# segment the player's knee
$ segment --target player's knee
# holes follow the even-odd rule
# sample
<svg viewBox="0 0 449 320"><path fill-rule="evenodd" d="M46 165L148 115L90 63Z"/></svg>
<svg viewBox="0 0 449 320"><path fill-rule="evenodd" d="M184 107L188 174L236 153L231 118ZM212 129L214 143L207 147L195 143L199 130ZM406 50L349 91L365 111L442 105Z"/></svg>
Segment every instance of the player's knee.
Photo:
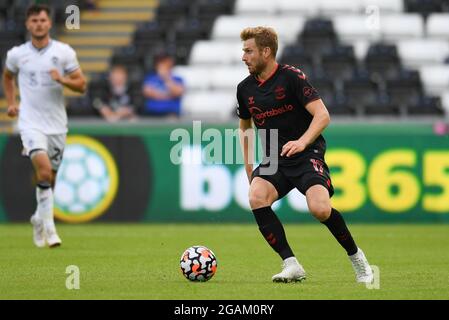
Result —
<svg viewBox="0 0 449 320"><path fill-rule="evenodd" d="M331 206L327 202L315 201L310 203L309 204L309 209L313 216L320 221L324 221L328 219L330 215L331 211Z"/></svg>
<svg viewBox="0 0 449 320"><path fill-rule="evenodd" d="M268 194L256 191L251 191L249 195L249 202L252 210L256 209L271 206L271 202Z"/></svg>

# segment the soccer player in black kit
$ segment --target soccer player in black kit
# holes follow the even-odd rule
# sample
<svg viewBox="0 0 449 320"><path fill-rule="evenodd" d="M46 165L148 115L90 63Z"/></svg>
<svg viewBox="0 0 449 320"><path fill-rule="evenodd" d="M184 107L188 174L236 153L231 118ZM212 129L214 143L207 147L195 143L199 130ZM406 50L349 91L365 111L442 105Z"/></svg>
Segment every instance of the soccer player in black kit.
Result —
<svg viewBox="0 0 449 320"><path fill-rule="evenodd" d="M330 198L334 192L328 168L324 159L326 143L321 133L330 122L329 114L318 93L308 81L306 75L300 70L290 66L278 64L275 59L278 46L277 33L271 28L263 27L245 28L240 35L243 42L243 62L247 65L250 75L239 84L237 89L238 113L240 120L240 138L242 145L246 172L250 181L249 202L260 231L269 244L283 260L283 270L271 278L275 282L292 282L301 281L306 278L306 273L289 246L282 224L270 206L295 187L306 196L308 207L313 216L326 226L347 253L355 271L357 282L371 283L373 279L373 272L363 252L355 243L341 214L331 206ZM259 132L265 131L265 160L253 171L251 156L253 152L253 140L246 130L251 129L253 121ZM277 143L277 148L272 147Z"/></svg>

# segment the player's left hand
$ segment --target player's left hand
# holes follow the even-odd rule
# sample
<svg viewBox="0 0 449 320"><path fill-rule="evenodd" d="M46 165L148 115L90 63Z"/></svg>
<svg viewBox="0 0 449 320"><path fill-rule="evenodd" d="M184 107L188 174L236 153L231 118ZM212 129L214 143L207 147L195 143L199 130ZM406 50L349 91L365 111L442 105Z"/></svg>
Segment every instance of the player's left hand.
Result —
<svg viewBox="0 0 449 320"><path fill-rule="evenodd" d="M62 83L62 77L58 71L59 70L53 69L51 70L50 71L50 75L53 80L59 83Z"/></svg>
<svg viewBox="0 0 449 320"><path fill-rule="evenodd" d="M282 148L281 156L285 156L289 157L293 155L303 151L307 146L306 144L299 139L298 140L290 141L285 144Z"/></svg>

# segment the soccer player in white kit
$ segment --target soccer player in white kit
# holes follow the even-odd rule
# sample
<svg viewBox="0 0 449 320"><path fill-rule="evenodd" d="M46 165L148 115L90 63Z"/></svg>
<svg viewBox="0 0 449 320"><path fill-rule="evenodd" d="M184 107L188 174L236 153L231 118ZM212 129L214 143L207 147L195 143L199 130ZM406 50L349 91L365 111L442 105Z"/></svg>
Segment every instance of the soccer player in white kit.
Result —
<svg viewBox="0 0 449 320"><path fill-rule="evenodd" d="M26 13L26 26L31 36L31 40L19 46L14 47L8 51L3 78L4 91L8 104L7 114L11 117L18 116L18 126L25 153L31 160L35 172L37 185L36 189L37 209L31 219L33 227L33 239L36 246L44 247L46 243L50 247L55 247L61 245L61 240L56 231L53 215L53 191L56 174L62 159L67 130L67 116L64 103L63 90L64 86L76 92L84 93L86 88L86 81L78 63L75 51L68 45L50 38L49 32L52 26L50 15L50 8L45 5L40 4L30 6ZM20 92L20 105L16 102L15 77L18 77L18 84Z"/></svg>

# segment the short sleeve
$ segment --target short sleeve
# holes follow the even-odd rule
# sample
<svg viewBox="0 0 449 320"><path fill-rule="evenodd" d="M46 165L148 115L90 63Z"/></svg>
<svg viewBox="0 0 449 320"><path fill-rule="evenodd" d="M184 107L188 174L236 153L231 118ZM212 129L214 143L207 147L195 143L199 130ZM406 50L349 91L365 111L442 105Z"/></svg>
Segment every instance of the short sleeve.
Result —
<svg viewBox="0 0 449 320"><path fill-rule="evenodd" d="M64 73L67 74L72 72L76 70L80 67L79 64L76 54L75 50L69 46L67 44L67 48L65 51L64 64L63 69L64 67Z"/></svg>
<svg viewBox="0 0 449 320"><path fill-rule="evenodd" d="M294 80L295 85L294 87L295 93L300 103L305 107L309 103L315 100L320 99L320 96L318 92L308 80L308 79L304 72L297 69L295 71L295 82Z"/></svg>
<svg viewBox="0 0 449 320"><path fill-rule="evenodd" d="M19 71L18 62L19 59L18 52L14 47L7 52L7 55L5 63L6 68L11 72L15 74Z"/></svg>
<svg viewBox="0 0 449 320"><path fill-rule="evenodd" d="M251 115L240 94L239 95L239 90L237 90L237 104L238 102L236 113L237 111L237 116L242 119L247 120L251 118Z"/></svg>

